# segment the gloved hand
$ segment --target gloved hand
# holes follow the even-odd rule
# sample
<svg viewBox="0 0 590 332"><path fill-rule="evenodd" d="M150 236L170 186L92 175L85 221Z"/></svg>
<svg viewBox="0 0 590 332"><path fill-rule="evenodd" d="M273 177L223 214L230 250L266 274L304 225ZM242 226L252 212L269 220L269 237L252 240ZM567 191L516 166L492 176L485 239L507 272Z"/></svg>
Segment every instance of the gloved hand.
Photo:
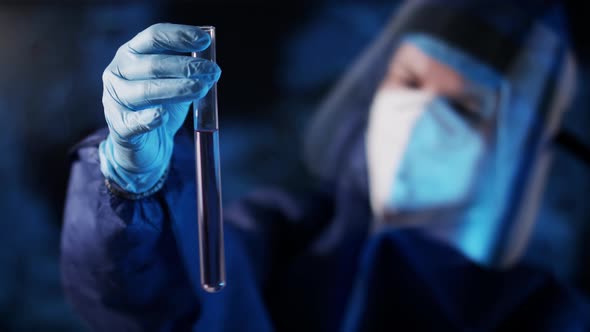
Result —
<svg viewBox="0 0 590 332"><path fill-rule="evenodd" d="M173 151L173 138L185 119L191 102L202 98L219 78L221 70L215 63L181 54L191 52L202 51L210 45L210 37L198 27L163 23L151 26L120 47L112 61L103 73L103 105L109 132L107 139L100 144L99 153L101 171L110 182L114 181L123 191L134 194L151 193L166 172Z"/></svg>

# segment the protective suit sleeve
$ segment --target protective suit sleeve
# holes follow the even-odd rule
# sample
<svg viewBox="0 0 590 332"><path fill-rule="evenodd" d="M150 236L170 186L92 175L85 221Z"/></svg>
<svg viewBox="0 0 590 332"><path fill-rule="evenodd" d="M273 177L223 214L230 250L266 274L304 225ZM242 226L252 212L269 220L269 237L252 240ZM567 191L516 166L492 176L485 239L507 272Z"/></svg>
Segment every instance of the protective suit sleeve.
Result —
<svg viewBox="0 0 590 332"><path fill-rule="evenodd" d="M167 180L162 189L153 195L137 200L127 200L109 192L99 166L98 146L107 134L106 130L89 138L77 147L72 165L65 209L61 249L61 271L66 296L85 321L96 331L167 331L186 330L225 331L232 326L241 331L264 331L272 329L264 303L263 288L273 272L285 265L311 240L327 219L322 215L329 212L329 205L310 195L301 200L276 190L259 190L225 209L225 246L228 284L220 293L212 295L204 292L200 286L194 168L194 152L190 132L182 130L176 135L174 151ZM311 208L320 204L324 209Z"/></svg>
<svg viewBox="0 0 590 332"><path fill-rule="evenodd" d="M189 277L184 268L180 254L176 247L169 212L170 192L163 191L140 200L127 200L116 196L109 192L105 185L105 179L100 170L97 145L108 133L103 131L88 138L78 146L72 167L65 208L61 248L61 268L64 290L68 299L82 317L96 331L148 331L189 330L199 315L200 307L197 294L191 290Z"/></svg>

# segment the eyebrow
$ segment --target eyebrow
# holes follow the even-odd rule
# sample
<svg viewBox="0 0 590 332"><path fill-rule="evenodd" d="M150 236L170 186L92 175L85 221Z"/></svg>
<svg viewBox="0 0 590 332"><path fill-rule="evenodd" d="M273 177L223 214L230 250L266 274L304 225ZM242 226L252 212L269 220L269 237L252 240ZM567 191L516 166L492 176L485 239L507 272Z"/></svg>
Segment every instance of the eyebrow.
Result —
<svg viewBox="0 0 590 332"><path fill-rule="evenodd" d="M393 73L395 67L399 67L399 71L403 74L417 81L421 80L420 79L420 76L415 70L411 69L413 67L404 60L397 60L399 61L396 65L392 65L390 68L390 72Z"/></svg>

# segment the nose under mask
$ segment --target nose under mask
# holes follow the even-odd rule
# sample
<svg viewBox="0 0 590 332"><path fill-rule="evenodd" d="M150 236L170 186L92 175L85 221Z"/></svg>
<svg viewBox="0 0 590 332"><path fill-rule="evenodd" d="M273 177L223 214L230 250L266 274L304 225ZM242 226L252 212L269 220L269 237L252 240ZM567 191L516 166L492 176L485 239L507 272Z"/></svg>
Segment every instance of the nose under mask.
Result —
<svg viewBox="0 0 590 332"><path fill-rule="evenodd" d="M424 91L384 89L377 93L371 106L366 137L366 146L370 200L374 216L378 219L400 212L440 208L462 203L468 199L473 191L479 166L483 158L485 145L482 135L462 118L460 114L444 99Z"/></svg>

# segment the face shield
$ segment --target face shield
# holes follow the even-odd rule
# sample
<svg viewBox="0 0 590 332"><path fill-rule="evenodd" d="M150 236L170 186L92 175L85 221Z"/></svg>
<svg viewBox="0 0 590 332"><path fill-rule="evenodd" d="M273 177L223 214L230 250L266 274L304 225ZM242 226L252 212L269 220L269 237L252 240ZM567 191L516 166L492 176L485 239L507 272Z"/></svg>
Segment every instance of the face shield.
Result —
<svg viewBox="0 0 590 332"><path fill-rule="evenodd" d="M551 154L550 145L559 128L561 118L574 87L574 67L571 54L554 32L512 8L441 5L436 2L413 2L402 8L384 31L341 82L313 120L306 138L305 155L308 166L318 177L326 181L336 181L352 158L350 147L360 140L366 143L368 190L376 221L384 225L403 222L404 217L428 214L430 223L419 225L427 230L436 230L438 222L445 223L444 239L468 257L482 265L507 266L521 255L531 231ZM393 54L399 45L408 40L430 56L454 69L464 77L491 91L492 98L482 103L476 115L463 113L445 97L423 91L385 92L379 88ZM450 223L437 218L451 217Z"/></svg>

